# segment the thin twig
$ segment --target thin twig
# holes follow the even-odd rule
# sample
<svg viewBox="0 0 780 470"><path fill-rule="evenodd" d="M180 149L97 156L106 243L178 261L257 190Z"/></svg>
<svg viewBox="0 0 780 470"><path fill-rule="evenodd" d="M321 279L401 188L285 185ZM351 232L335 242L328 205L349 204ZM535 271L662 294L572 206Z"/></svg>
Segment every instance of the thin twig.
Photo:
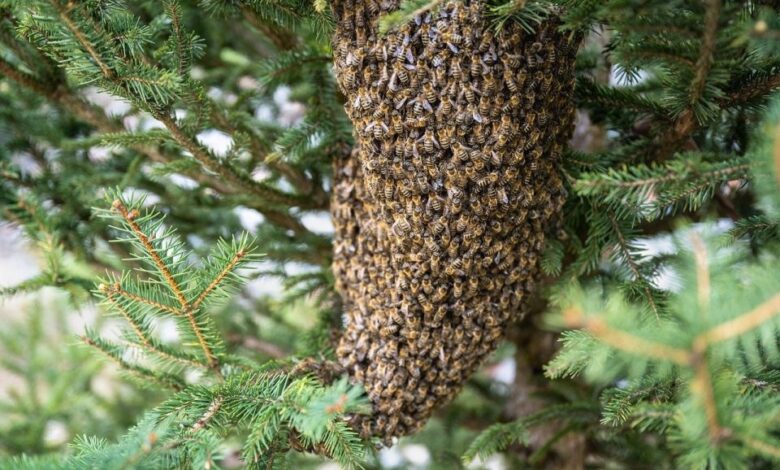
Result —
<svg viewBox="0 0 780 470"><path fill-rule="evenodd" d="M127 310L116 301L114 292L110 290L103 285L98 288L105 293L107 298L112 305L125 319L131 327L143 345L150 345L149 340L140 327L133 319Z"/></svg>
<svg viewBox="0 0 780 470"><path fill-rule="evenodd" d="M614 329L601 319L595 318L585 318L582 312L578 308L572 307L565 310L564 316L567 326L571 328L583 328L605 343L615 348L628 352L642 355L646 354L659 359L667 360L680 365L689 366L691 357L690 352L682 349L651 341L645 339L626 332Z"/></svg>
<svg viewBox="0 0 780 470"><path fill-rule="evenodd" d="M721 4L719 0L707 0L705 4L704 25L704 32L699 51L699 55L695 64L695 74L689 90L690 98L689 106L679 117L675 125L675 136L679 142L691 133L697 126L693 108L700 99L706 87L707 79L713 63Z"/></svg>
<svg viewBox="0 0 780 470"><path fill-rule="evenodd" d="M51 3L58 12L61 19L77 40L86 50L95 63L99 66L104 77L108 79L112 79L116 76L113 71L103 60L87 37L73 21L68 14L77 6L72 0L68 2L64 9L57 0L51 0Z"/></svg>
<svg viewBox="0 0 780 470"><path fill-rule="evenodd" d="M225 267L212 281L198 296L192 304L192 308L197 309L205 298L214 290L235 267L246 254L245 250L239 250Z"/></svg>
<svg viewBox="0 0 780 470"><path fill-rule="evenodd" d="M173 361L181 363L189 366L193 366L205 369L209 368L208 366L198 361L171 354L155 347L151 344L140 344L125 340L121 341L131 347L139 347L147 351Z"/></svg>
<svg viewBox="0 0 780 470"><path fill-rule="evenodd" d="M191 428L191 432L196 432L199 430L204 428L208 423L216 414L219 410L222 404L223 400L222 396L217 396L211 403L206 411L196 422Z"/></svg>
<svg viewBox="0 0 780 470"><path fill-rule="evenodd" d="M745 436L741 436L741 440L749 447L764 454L768 455L776 459L780 459L780 448L759 440Z"/></svg>
<svg viewBox="0 0 780 470"><path fill-rule="evenodd" d="M780 313L780 294L777 294L745 314L726 322L720 324L701 334L702 340L705 340L708 344L712 344L734 338L741 335L762 325Z"/></svg>
<svg viewBox="0 0 780 470"><path fill-rule="evenodd" d="M183 310L185 310L189 307L189 303L186 298L181 288L168 267L157 252L148 236L142 230L136 221L134 216L128 210L121 201L117 199L113 202L112 207L119 212L132 231L139 240L153 261L180 303Z"/></svg>
<svg viewBox="0 0 780 470"><path fill-rule="evenodd" d="M718 416L717 407L709 364L707 359L708 349L708 345L706 341L694 341L691 364L694 370L694 375L691 385L691 389L694 394L698 395L702 402L707 419L709 435L712 442L717 443L724 437L726 430L721 427Z"/></svg>
<svg viewBox="0 0 780 470"><path fill-rule="evenodd" d="M648 286L647 282L641 274L637 265L633 259L629 250L628 244L613 215L612 214L608 214L612 226L618 238L619 245L636 280L642 283L643 291L658 321L660 318L658 307Z"/></svg>
<svg viewBox="0 0 780 470"><path fill-rule="evenodd" d="M246 174L240 173L234 168L219 161L207 150L185 133L167 112L159 112L154 115L169 131L174 139L183 147L191 153L196 160L209 170L220 175L227 182L238 186L261 198L268 203L308 208L312 202L303 197L286 193L279 190L257 182L249 178Z"/></svg>
<svg viewBox="0 0 780 470"><path fill-rule="evenodd" d="M125 290L120 287L119 283L115 283L114 285L108 287L111 293L115 293L134 301L145 304L162 311L175 315L181 315L180 311L174 308L155 301L132 293Z"/></svg>

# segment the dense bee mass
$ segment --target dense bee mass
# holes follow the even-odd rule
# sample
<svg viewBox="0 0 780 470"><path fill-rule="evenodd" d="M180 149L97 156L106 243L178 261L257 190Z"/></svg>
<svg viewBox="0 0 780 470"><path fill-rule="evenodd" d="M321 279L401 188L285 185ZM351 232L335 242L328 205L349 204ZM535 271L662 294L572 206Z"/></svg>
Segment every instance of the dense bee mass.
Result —
<svg viewBox="0 0 780 470"><path fill-rule="evenodd" d="M362 424L364 433L387 438L411 433L424 424L434 409L452 398L482 359L495 348L511 316L521 313L539 275L537 266L545 235L555 228L566 196L556 166L570 134L573 117L571 97L576 40L558 31L554 19L539 25L532 35L513 23L497 34L486 21L484 2L451 2L383 36L376 31L380 14L398 7L395 1L339 0L333 6L338 21L334 45L334 61L338 81L347 99L346 110L354 125L358 145L352 156L336 163L332 208L336 229L334 265L337 287L345 302L345 328L337 352L341 363L354 379L364 384L376 413Z"/></svg>

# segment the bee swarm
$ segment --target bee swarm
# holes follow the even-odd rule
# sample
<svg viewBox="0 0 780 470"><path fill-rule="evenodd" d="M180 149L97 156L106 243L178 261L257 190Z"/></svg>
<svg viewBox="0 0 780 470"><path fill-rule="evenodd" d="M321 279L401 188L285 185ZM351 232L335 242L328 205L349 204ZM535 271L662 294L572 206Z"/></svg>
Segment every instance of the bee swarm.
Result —
<svg viewBox="0 0 780 470"><path fill-rule="evenodd" d="M480 1L450 3L382 36L377 30L380 14L397 9L397 0L338 0L333 6L338 21L334 42L335 74L347 99L346 110L355 127L357 146L351 157L335 163L332 213L336 229L333 267L338 289L345 303L345 326L336 354L353 379L362 383L374 405L374 414L361 424L363 433L386 439L411 433L420 427L438 407L454 397L478 365L497 346L508 321L522 311L539 275L537 266L546 231L555 230L566 195L556 165L570 135L574 111L571 96L577 39L558 31L555 19L546 20L530 34L511 21L497 34L485 18L486 5Z"/></svg>

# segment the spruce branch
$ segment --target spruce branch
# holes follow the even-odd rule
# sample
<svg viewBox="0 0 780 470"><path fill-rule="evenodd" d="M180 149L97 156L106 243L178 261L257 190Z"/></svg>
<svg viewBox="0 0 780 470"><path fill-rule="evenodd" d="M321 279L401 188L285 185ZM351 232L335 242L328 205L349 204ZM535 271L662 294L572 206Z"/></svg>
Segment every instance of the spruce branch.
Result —
<svg viewBox="0 0 780 470"><path fill-rule="evenodd" d="M713 66L716 41L719 23L721 5L720 0L707 0L703 3L705 7L704 24L704 30L701 41L698 57L694 66L694 76L689 89L689 103L688 108L679 114L674 125L675 137L677 141L683 141L697 126L697 122L702 121L702 116L697 111L699 102L702 98L712 65Z"/></svg>
<svg viewBox="0 0 780 470"><path fill-rule="evenodd" d="M107 65L92 43L87 37L85 33L78 27L69 14L78 7L77 3L72 0L68 0L64 5L58 0L50 0L50 4L54 7L63 23L72 34L81 46L86 50L93 61L97 64L105 78L112 81L116 76L112 68Z"/></svg>
<svg viewBox="0 0 780 470"><path fill-rule="evenodd" d="M191 428L191 432L196 432L206 427L209 422L216 414L220 409L222 405L223 399L221 396L217 395L212 401L205 413L199 418Z"/></svg>
<svg viewBox="0 0 780 470"><path fill-rule="evenodd" d="M690 355L688 351L645 339L627 332L615 329L599 318L586 317L582 311L574 306L563 311L564 324L569 328L579 328L587 331L606 344L620 350L641 355L646 354L657 359L666 360L679 365L688 365L690 361Z"/></svg>
<svg viewBox="0 0 780 470"><path fill-rule="evenodd" d="M128 347L133 348L138 348L150 354L158 357L163 360L173 363L178 363L187 367L193 367L204 370L208 370L209 369L208 365L201 362L198 359L186 356L180 352L175 352L168 349L158 342L148 338L147 342L141 343L125 340L121 341Z"/></svg>
<svg viewBox="0 0 780 470"><path fill-rule="evenodd" d="M159 311L169 313L173 315L179 314L179 310L175 308L149 298L144 297L130 292L122 288L120 282L116 282L109 285L102 284L99 289L105 292L109 295L113 302L117 302L113 298L114 295L118 295L122 297L125 297L130 300L142 304L147 305Z"/></svg>
<svg viewBox="0 0 780 470"><path fill-rule="evenodd" d="M634 277L634 281L641 282L641 288L656 318L660 318L659 310L654 297L650 290L649 282L646 282L638 266L634 260L628 243L616 219L613 214L608 214L609 219L618 242L618 246L623 254L625 260Z"/></svg>
<svg viewBox="0 0 780 470"><path fill-rule="evenodd" d="M228 275L233 272L238 263L248 254L243 250L238 250L233 257L223 269L195 299L192 304L192 308L196 309L199 308L204 299L221 284Z"/></svg>
<svg viewBox="0 0 780 470"><path fill-rule="evenodd" d="M117 199L112 204L112 208L120 214L126 223L143 246L146 252L166 281L168 286L178 300L182 309L189 309L189 304L178 282L174 277L169 268L151 242L148 235L144 232L135 220L140 214L137 209L128 210L121 200Z"/></svg>
<svg viewBox="0 0 780 470"><path fill-rule="evenodd" d="M277 49L284 51L293 49L299 45L299 41L295 34L292 33L288 30L268 21L267 14L263 14L257 10L260 6L250 5L248 1L240 7L242 13L249 24L261 33L272 42ZM292 10L284 9L281 3L276 3L274 8L281 8L284 13L292 17L296 17L300 14Z"/></svg>
<svg viewBox="0 0 780 470"><path fill-rule="evenodd" d="M104 293L114 309L118 311L131 327L140 342L141 345L146 347L150 345L150 340L146 334L142 330L141 326L125 308L116 301L115 296L116 295L114 290L110 290L105 284L100 284L97 289Z"/></svg>
<svg viewBox="0 0 780 470"><path fill-rule="evenodd" d="M185 133L174 119L168 113L158 113L154 116L170 131L173 138L207 169L222 176L226 182L232 183L261 198L267 203L306 208L312 208L312 201L304 196L292 195L251 179L248 175L233 167L227 162L220 162L206 149Z"/></svg>
<svg viewBox="0 0 780 470"><path fill-rule="evenodd" d="M745 334L764 325L780 314L780 295L779 293L748 312L727 322L721 324L703 333L699 340L707 344L713 344L731 339Z"/></svg>

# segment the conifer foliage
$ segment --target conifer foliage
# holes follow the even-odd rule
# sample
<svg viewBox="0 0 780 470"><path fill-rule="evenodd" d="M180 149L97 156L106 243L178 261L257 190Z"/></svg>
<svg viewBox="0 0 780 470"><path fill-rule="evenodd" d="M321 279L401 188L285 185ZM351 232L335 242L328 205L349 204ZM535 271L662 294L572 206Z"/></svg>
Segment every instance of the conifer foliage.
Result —
<svg viewBox="0 0 780 470"><path fill-rule="evenodd" d="M0 395L0 438L0 468L309 468L330 459L345 467L380 468L388 462L375 453L394 434L412 433L398 444L425 444L431 469L477 466L499 455L507 468L774 468L778 465L780 257L780 7L777 1L672 0L355 1L293 0L0 0L0 221L22 230L41 261L40 272L19 284L0 287L0 296L18 299L56 288L66 317L98 300L103 316L78 336L89 347L57 349L71 366L56 367L39 358L47 323L67 330L43 304L1 335L0 372L20 376L29 391ZM422 415L400 414L390 395L413 408L417 383L384 373L392 360L373 360L399 325L369 338L361 319L392 317L402 293L421 289L369 260L377 251L352 252L346 240L379 237L387 259L433 261L437 248L412 249L424 234L459 227L481 234L514 216L492 206L494 183L508 173L515 184L504 205L525 209L521 200L540 201L555 174L555 208L531 252L511 243L487 270L445 252L451 261L419 310L475 326L493 322L450 305L470 286L524 278L522 302L509 302L517 292L485 298L480 313L495 308L507 315L491 332L492 367L473 373L486 349L453 382L434 343L450 333L435 326L415 335L418 365L428 387L448 400L430 400ZM399 216L425 212L407 169L447 173L462 183L460 213L481 214L467 221L430 203L443 220L407 227ZM499 74L502 59L531 70L565 54L554 43L578 44L570 53L566 86L517 84L518 76ZM417 76L417 60L441 83L455 84L449 99L472 129L481 123L482 143L471 130L451 137L433 79ZM92 392L88 374L97 374L99 360L134 386L129 402L106 400ZM43 442L48 419L87 433L58 448ZM479 11L480 44L453 28L455 11ZM541 119L571 138L526 147ZM495 41L510 32L535 40L523 41L496 61ZM385 161L383 144L391 135L410 137L407 148ZM361 55L369 25L376 62L387 66L387 79ZM282 277L284 293L258 297L257 284ZM311 223L329 210L336 222L333 236ZM473 158L496 175L476 182ZM449 198L440 181L431 176L425 187ZM382 84L370 94L359 92L365 80ZM366 201L375 204L373 217L359 217ZM343 48L345 29L359 46ZM495 371L515 366L508 382ZM398 98L385 101L391 81ZM459 88L465 76L474 86Z"/></svg>

